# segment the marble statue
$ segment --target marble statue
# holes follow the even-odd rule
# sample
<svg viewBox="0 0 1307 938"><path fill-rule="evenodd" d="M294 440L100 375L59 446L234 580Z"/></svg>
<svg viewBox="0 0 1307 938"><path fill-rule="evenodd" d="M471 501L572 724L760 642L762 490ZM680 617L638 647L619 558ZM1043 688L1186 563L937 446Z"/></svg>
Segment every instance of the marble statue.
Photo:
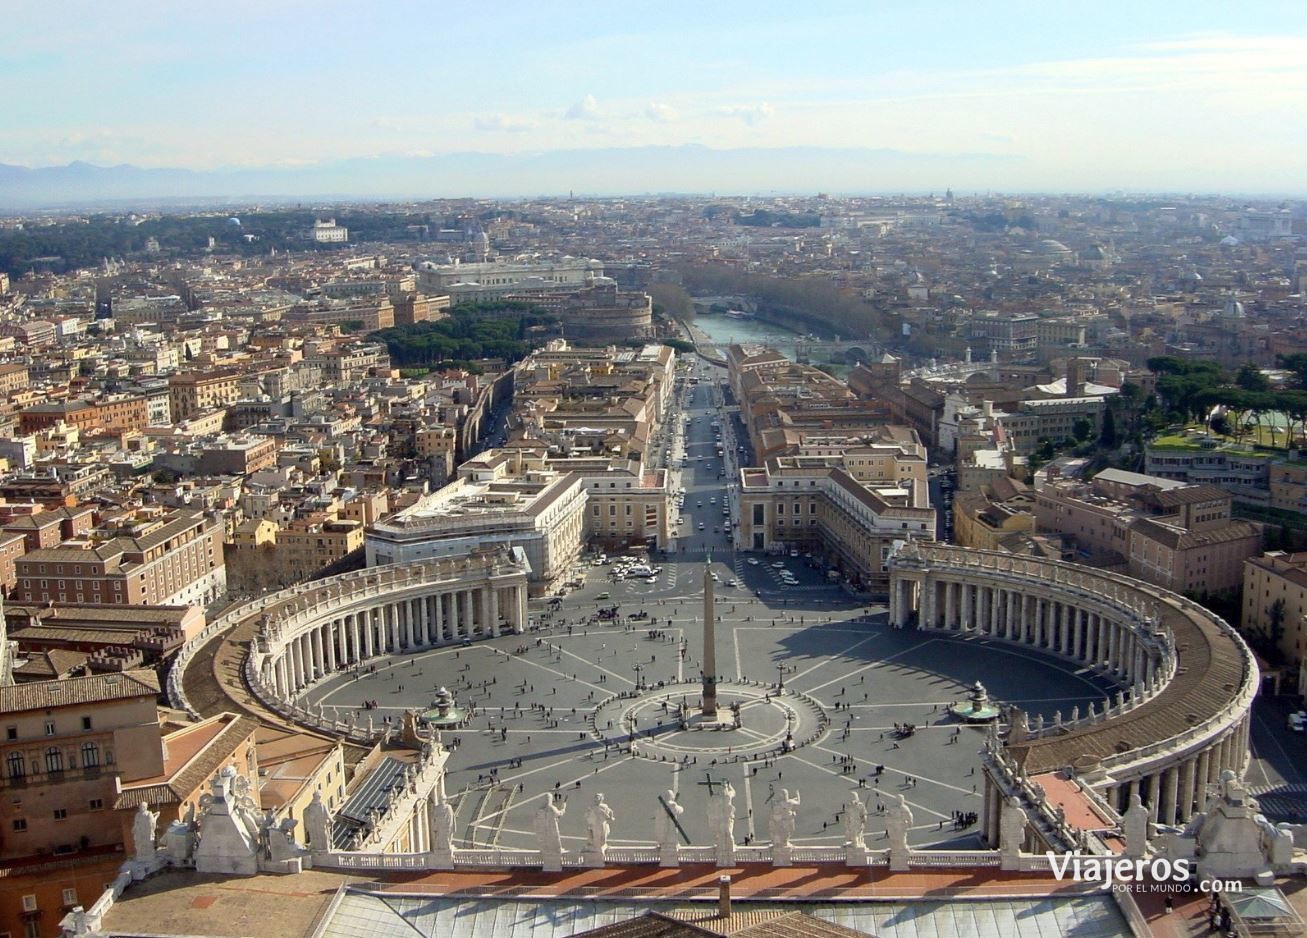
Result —
<svg viewBox="0 0 1307 938"><path fill-rule="evenodd" d="M1131 795L1129 807L1123 816L1123 831L1126 844L1125 856L1132 858L1143 858L1148 851L1150 816L1150 812L1143 804L1139 794L1136 792Z"/></svg>
<svg viewBox="0 0 1307 938"><path fill-rule="evenodd" d="M791 846L791 839L796 827L797 809L801 802L801 796L797 791L792 797L787 789L782 788L779 799L773 805L771 817L770 829L773 848L778 846L787 847Z"/></svg>
<svg viewBox="0 0 1307 938"><path fill-rule="evenodd" d="M159 813L150 811L147 803L142 802L133 818L132 835L134 850L134 859L142 863L148 863L154 860L156 855L156 827Z"/></svg>
<svg viewBox="0 0 1307 938"><path fill-rule="evenodd" d="M546 795L544 802L535 814L535 825L539 849L542 855L546 871L560 869L563 851L558 823L565 813L565 804L558 802L551 796Z"/></svg>
<svg viewBox="0 0 1307 938"><path fill-rule="evenodd" d="M298 823L294 818L287 818L278 823L275 819L275 812L269 809L267 820L262 831L261 843L265 858L275 864L281 864L302 857L307 851L294 839L294 832Z"/></svg>
<svg viewBox="0 0 1307 938"><path fill-rule="evenodd" d="M859 849L865 848L865 831L868 814L866 805L859 797L856 792L851 792L844 809L846 845Z"/></svg>
<svg viewBox="0 0 1307 938"><path fill-rule="evenodd" d="M454 814L452 807L444 797L439 785L437 789L433 789L430 807L431 816L432 842L431 851L439 856L451 858L453 854Z"/></svg>
<svg viewBox="0 0 1307 938"><path fill-rule="evenodd" d="M677 820L686 810L676 800L675 793L669 789L663 795L655 820L655 837L663 860L671 859L675 863L679 841L679 832L677 828Z"/></svg>
<svg viewBox="0 0 1307 938"><path fill-rule="evenodd" d="M330 813L322 798L322 794L320 790L314 792L313 799L304 811L305 831L309 841L308 845L311 851L317 853L329 851L331 847L331 822Z"/></svg>
<svg viewBox="0 0 1307 938"><path fill-rule="evenodd" d="M606 804L603 793L596 793L593 802L586 816L588 842L587 846L589 850L602 856L607 851L608 839L615 816L611 808Z"/></svg>
<svg viewBox="0 0 1307 938"><path fill-rule="evenodd" d="M1020 851L1024 840L1027 818L1019 800L1014 795L1004 798L1000 809L999 828L999 841L1001 869L1019 869Z"/></svg>
<svg viewBox="0 0 1307 938"><path fill-rule="evenodd" d="M192 822L184 820L174 820L163 834L160 852L165 855L170 863L174 865L181 865L191 861L197 838L195 827Z"/></svg>
<svg viewBox="0 0 1307 938"><path fill-rule="evenodd" d="M891 871L907 870L910 853L908 842L908 834L912 827L914 818L911 810L902 794L896 793L887 798L886 816L886 831L889 842Z"/></svg>
<svg viewBox="0 0 1307 938"><path fill-rule="evenodd" d="M708 799L708 822L720 859L734 855L734 833L735 813L734 804L735 790L729 782L723 782L717 793Z"/></svg>

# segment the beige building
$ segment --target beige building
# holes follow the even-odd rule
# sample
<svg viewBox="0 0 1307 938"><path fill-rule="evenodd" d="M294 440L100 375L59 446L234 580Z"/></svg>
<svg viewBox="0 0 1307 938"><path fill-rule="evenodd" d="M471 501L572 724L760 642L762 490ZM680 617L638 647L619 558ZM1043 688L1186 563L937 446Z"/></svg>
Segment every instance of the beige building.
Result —
<svg viewBox="0 0 1307 938"><path fill-rule="evenodd" d="M14 596L23 603L105 603L121 605L208 605L226 591L222 518L198 512L176 511L161 516L133 519L113 527L98 529L90 537L55 548L35 550L17 559L15 564L18 583Z"/></svg>
<svg viewBox="0 0 1307 938"><path fill-rule="evenodd" d="M321 791L324 804L333 812L344 803L347 785L343 743L302 731L291 732L267 724L257 730L257 748L260 779L259 795L261 807L277 811L279 817L294 819L303 824L305 810L312 801L315 793Z"/></svg>
<svg viewBox="0 0 1307 938"><path fill-rule="evenodd" d="M0 687L0 716L5 728L0 753L6 795L0 808L4 858L84 850L123 842L121 821L114 809L119 785L163 774L164 768L156 701L161 687L153 671L130 672Z"/></svg>
<svg viewBox="0 0 1307 938"><path fill-rule="evenodd" d="M584 539L586 491L581 475L528 470L513 476L508 457L485 462L475 461L460 467L460 477L401 511L369 527L364 535L368 567L466 555L475 551L503 547L520 547L530 565L532 590L538 590L570 570L577 559Z"/></svg>
<svg viewBox="0 0 1307 938"><path fill-rule="evenodd" d="M820 555L861 591L884 594L888 587L887 558L895 540L935 538L935 510L929 506L924 457L908 449L895 458L882 458L887 454L851 450L840 455L773 457L761 468L742 468L736 543L746 550L773 552L796 550Z"/></svg>
<svg viewBox="0 0 1307 938"><path fill-rule="evenodd" d="M212 372L191 372L170 376L169 381L169 402L171 418L175 421L180 421L202 412L229 405L239 399L242 374L236 371L216 371Z"/></svg>
<svg viewBox="0 0 1307 938"><path fill-rule="evenodd" d="M1116 567L1140 579L1183 593L1198 596L1237 590L1243 581L1243 561L1261 552L1263 537L1260 525L1232 519L1232 495L1212 485L1193 485L1116 470L1104 470L1090 483L1052 480L1037 494L1035 511L1037 531L1068 536L1074 543L1077 560L1103 567Z"/></svg>
<svg viewBox="0 0 1307 938"><path fill-rule="evenodd" d="M1298 672L1297 694L1307 694L1307 669L1303 666L1307 658L1307 553L1288 553L1281 551L1268 551L1264 555L1247 559L1243 566L1243 605L1241 627L1243 634L1251 638L1262 636L1269 640L1272 636L1272 619L1278 616L1281 633L1277 643L1286 665Z"/></svg>
<svg viewBox="0 0 1307 938"><path fill-rule="evenodd" d="M1003 550L1018 543L1020 536L1034 532L1034 494L1023 482L1000 476L978 491L959 492L954 499L954 542L960 546L989 550Z"/></svg>

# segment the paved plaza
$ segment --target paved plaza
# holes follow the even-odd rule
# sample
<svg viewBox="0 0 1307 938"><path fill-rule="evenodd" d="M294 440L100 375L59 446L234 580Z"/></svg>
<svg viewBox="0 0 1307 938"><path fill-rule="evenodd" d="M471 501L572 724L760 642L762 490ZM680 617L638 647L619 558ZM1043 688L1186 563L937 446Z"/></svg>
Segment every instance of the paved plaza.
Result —
<svg viewBox="0 0 1307 938"><path fill-rule="evenodd" d="M447 791L455 803L460 846L533 847L533 811L554 791L568 803L561 825L565 846L580 849L586 808L599 791L616 813L611 845L652 845L660 795L670 790L685 810L681 817L687 843L707 845L706 802L709 788L728 781L735 789L739 840L766 842L770 812L783 788L802 797L794 844L837 846L844 840L840 811L855 789L868 804L871 847L884 836L878 813L887 793L903 793L914 814L914 844L976 847L977 825L955 829L954 812L979 812L984 788L978 764L984 729L962 726L945 711L979 679L995 698L1050 717L1102 699L1107 685L1067 663L1004 643L892 629L881 607L852 606L845 595L787 558L802 580L798 587L781 587L770 564L712 563L719 577L717 642L722 706L740 702L741 727L730 730L683 728L677 705L699 703L703 557L667 561L658 583L606 584L595 567L592 582L557 608L547 627L531 633L374 660L362 674L341 674L315 687L306 698L362 722L398 721L404 708L428 708L437 688L446 687L475 714L466 727L443 737L458 746L450 759ZM591 624L593 611L616 603L623 618L643 611L649 618ZM907 723L916 726L910 737L895 734Z"/></svg>

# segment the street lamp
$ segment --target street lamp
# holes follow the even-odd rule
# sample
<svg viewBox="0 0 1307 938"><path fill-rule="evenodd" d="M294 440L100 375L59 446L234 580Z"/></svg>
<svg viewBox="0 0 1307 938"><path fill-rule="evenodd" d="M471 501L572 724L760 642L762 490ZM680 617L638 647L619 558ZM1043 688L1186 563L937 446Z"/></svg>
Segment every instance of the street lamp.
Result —
<svg viewBox="0 0 1307 938"><path fill-rule="evenodd" d="M636 682L635 689L638 691L644 690L644 686L642 676L643 667L639 664L637 664L633 667L636 674Z"/></svg>
<svg viewBox="0 0 1307 938"><path fill-rule="evenodd" d="M784 690L784 685L783 681L786 665L782 663L777 665L778 673L778 690Z"/></svg>

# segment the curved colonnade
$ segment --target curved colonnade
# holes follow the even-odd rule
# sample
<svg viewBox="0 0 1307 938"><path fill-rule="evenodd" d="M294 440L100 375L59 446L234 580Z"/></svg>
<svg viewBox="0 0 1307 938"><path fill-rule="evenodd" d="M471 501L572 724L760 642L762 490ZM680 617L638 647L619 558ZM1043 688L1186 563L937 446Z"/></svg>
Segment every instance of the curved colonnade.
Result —
<svg viewBox="0 0 1307 938"><path fill-rule="evenodd" d="M513 550L478 551L463 557L427 560L364 570L315 590L287 596L286 602L265 607L247 673L255 676L252 688L269 705L291 703L296 695L319 679L372 658L523 631L527 621L527 562Z"/></svg>
<svg viewBox="0 0 1307 938"><path fill-rule="evenodd" d="M1251 704L1259 683L1258 666L1242 638L1218 616L1181 596L1144 582L1067 563L943 545L907 542L890 558L891 586L890 619L893 626L940 630L1008 641L1071 660L1120 685L1114 699L1084 715L1027 725L1022 714L1012 721L1006 742L990 744L984 829L996 832L1002 799L1038 773L1065 772L1092 790L1114 811L1123 813L1137 793L1156 823L1183 824L1203 806L1208 788L1226 768L1241 774L1247 762Z"/></svg>

